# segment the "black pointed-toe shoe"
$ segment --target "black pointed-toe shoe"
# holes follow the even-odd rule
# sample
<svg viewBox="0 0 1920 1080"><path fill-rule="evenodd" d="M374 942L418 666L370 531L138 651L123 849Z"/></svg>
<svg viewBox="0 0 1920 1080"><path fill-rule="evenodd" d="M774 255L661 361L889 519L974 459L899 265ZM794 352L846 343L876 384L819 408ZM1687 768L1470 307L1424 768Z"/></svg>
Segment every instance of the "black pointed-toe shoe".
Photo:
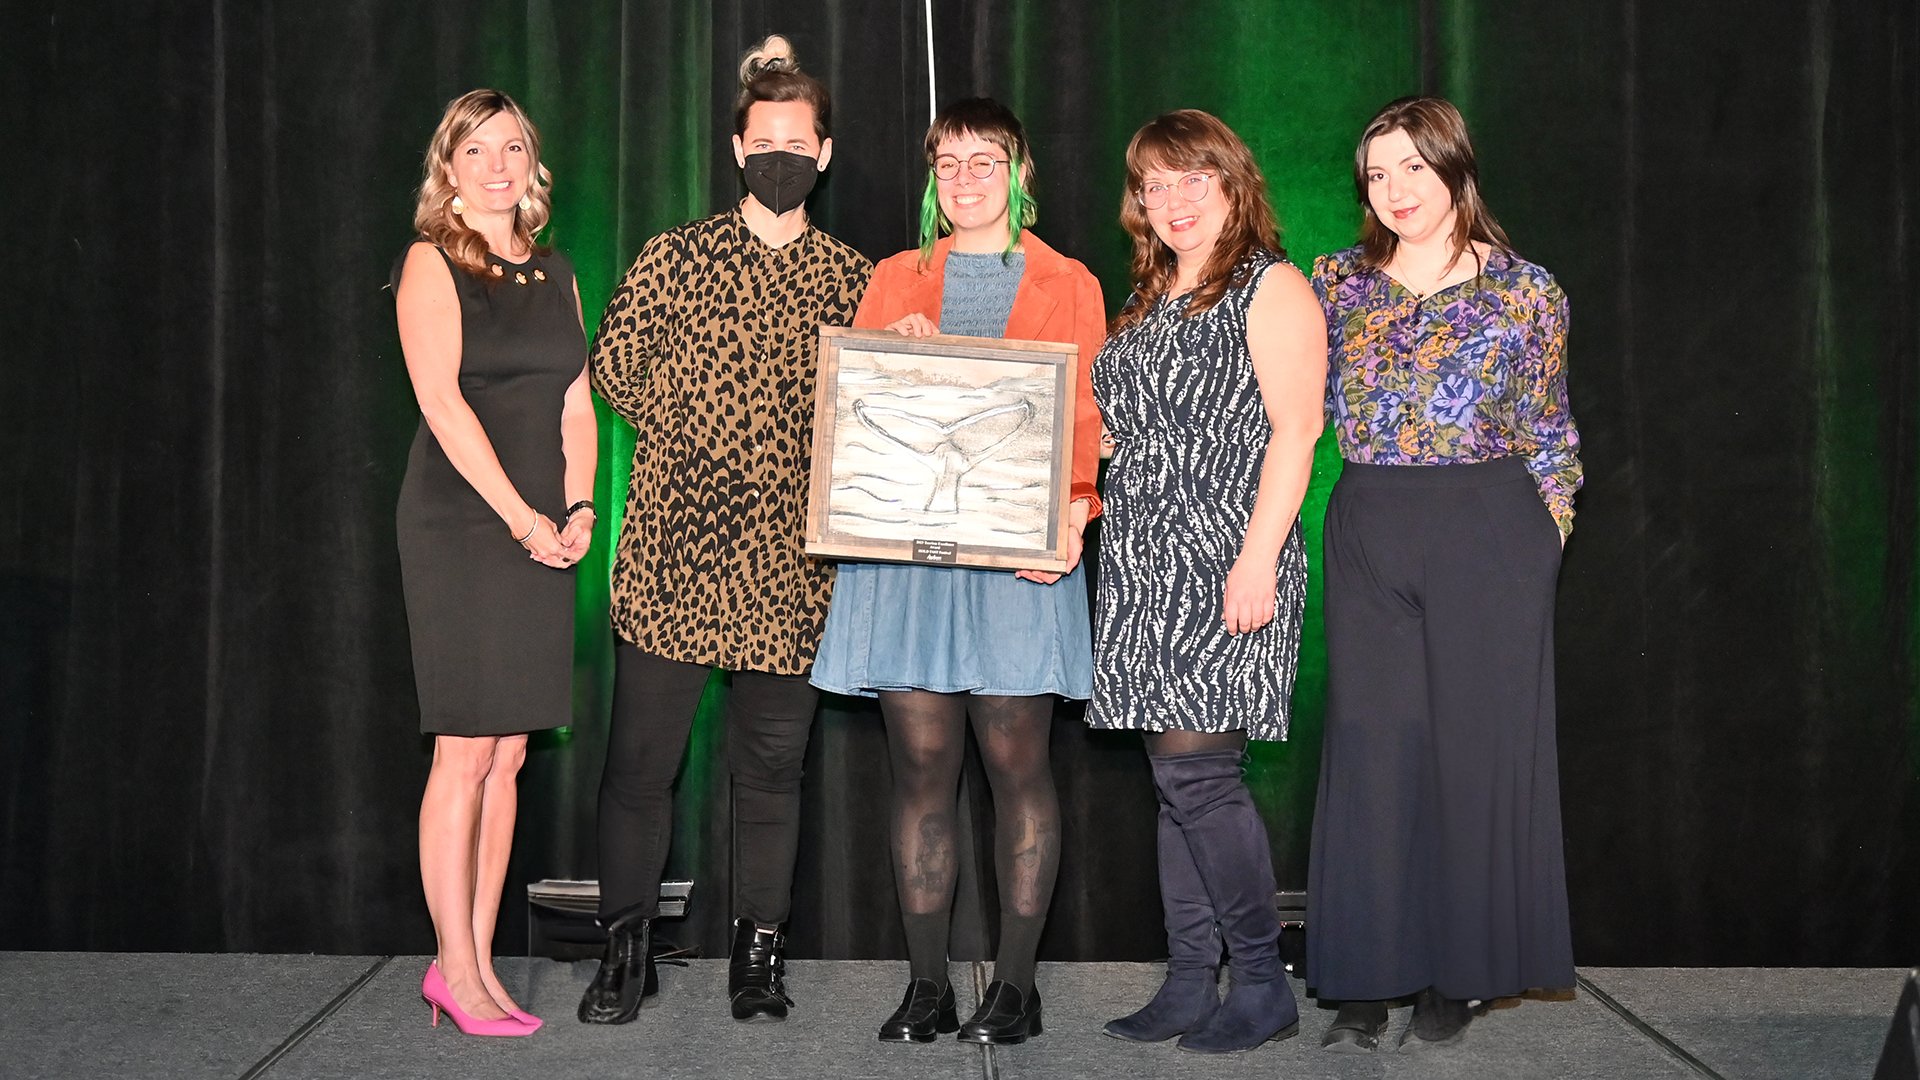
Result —
<svg viewBox="0 0 1920 1080"><path fill-rule="evenodd" d="M657 994L659 988L655 962L651 952L651 919L622 915L607 922L608 940L600 966L584 994L577 1013L580 1022L596 1024L624 1024L635 1019L644 999Z"/></svg>
<svg viewBox="0 0 1920 1080"><path fill-rule="evenodd" d="M1397 1047L1403 1052L1416 1051L1428 1048L1452 1045L1461 1041L1474 1014L1466 1001L1444 997L1431 987L1417 994L1411 1022L1401 1036Z"/></svg>
<svg viewBox="0 0 1920 1080"><path fill-rule="evenodd" d="M736 919L734 940L730 958L728 991L732 1018L742 1021L784 1021L793 1002L786 992L784 982L785 934L778 930L759 927L750 919Z"/></svg>
<svg viewBox="0 0 1920 1080"><path fill-rule="evenodd" d="M1367 1053L1377 1048L1388 1024L1388 1009L1385 1001L1356 1001L1342 1003L1332 1024L1322 1040L1322 1048L1335 1053Z"/></svg>
<svg viewBox="0 0 1920 1080"><path fill-rule="evenodd" d="M878 1040L885 1042L931 1043L939 1035L952 1033L960 1029L954 992L950 984L937 984L929 979L913 979L910 984L900 1006L879 1029Z"/></svg>
<svg viewBox="0 0 1920 1080"><path fill-rule="evenodd" d="M1037 988L1022 992L1010 983L995 979L988 987L977 1010L969 1021L959 1027L958 1041L986 1045L1015 1045L1042 1034L1041 1003Z"/></svg>

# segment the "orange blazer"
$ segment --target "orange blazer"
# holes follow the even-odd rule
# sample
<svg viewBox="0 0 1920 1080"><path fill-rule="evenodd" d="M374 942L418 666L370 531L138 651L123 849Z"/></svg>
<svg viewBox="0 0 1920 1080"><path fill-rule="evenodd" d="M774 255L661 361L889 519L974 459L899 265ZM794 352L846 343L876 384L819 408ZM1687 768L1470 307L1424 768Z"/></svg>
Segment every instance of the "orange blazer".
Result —
<svg viewBox="0 0 1920 1080"><path fill-rule="evenodd" d="M1077 344L1079 357L1070 488L1070 499L1089 499L1089 521L1101 511L1097 487L1102 419L1092 390L1090 366L1105 340L1106 313L1099 283L1083 264L1057 252L1028 230L1021 234L1025 263L1005 332L1005 338ZM857 328L882 329L908 314L921 313L938 325L943 293L945 264L953 244L950 236L937 241L930 261L923 269L918 248L898 253L878 263L853 321Z"/></svg>

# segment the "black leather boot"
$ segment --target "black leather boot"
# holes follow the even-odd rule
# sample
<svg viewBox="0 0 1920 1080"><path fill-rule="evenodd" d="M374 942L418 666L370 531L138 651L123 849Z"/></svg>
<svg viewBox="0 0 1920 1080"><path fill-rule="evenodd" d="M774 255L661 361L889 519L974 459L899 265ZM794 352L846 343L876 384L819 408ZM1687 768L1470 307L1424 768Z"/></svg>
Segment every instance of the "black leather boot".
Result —
<svg viewBox="0 0 1920 1080"><path fill-rule="evenodd" d="M740 1021L783 1021L792 1003L784 988L784 961L785 939L783 931L760 928L752 919L740 918L735 921L735 934L730 957L728 989L732 1016Z"/></svg>
<svg viewBox="0 0 1920 1080"><path fill-rule="evenodd" d="M1339 1053L1365 1053L1375 1049L1388 1024L1388 1009L1386 1001L1349 1001L1340 1005L1334 1021L1323 1038L1322 1047L1329 1051Z"/></svg>
<svg viewBox="0 0 1920 1080"><path fill-rule="evenodd" d="M954 991L950 984L937 984L928 979L914 979L910 983L901 1005L879 1029L878 1040L886 1042L931 1043L940 1034L950 1034L959 1029Z"/></svg>
<svg viewBox="0 0 1920 1080"><path fill-rule="evenodd" d="M578 1009L578 1018L582 1023L623 1024L635 1019L644 999L658 993L658 978L651 950L651 919L630 913L634 909L628 909L604 923L608 932L606 950L597 973L585 992Z"/></svg>
<svg viewBox="0 0 1920 1080"><path fill-rule="evenodd" d="M987 1045L1016 1045L1042 1033L1040 997L1036 987L1023 993L1010 983L994 979L989 985L976 1012L969 1021L961 1026L957 1037L959 1041Z"/></svg>
<svg viewBox="0 0 1920 1080"><path fill-rule="evenodd" d="M1467 1001L1444 997L1431 987L1416 995L1412 1019L1397 1044L1401 1051L1415 1051L1429 1047L1452 1045L1461 1041L1473 1015Z"/></svg>

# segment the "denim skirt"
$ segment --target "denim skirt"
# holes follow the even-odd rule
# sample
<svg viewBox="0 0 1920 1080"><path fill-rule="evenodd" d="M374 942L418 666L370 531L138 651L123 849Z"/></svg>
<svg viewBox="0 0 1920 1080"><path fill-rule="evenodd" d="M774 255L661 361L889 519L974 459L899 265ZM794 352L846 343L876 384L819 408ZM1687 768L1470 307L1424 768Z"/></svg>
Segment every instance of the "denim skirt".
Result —
<svg viewBox="0 0 1920 1080"><path fill-rule="evenodd" d="M869 697L883 690L921 690L1015 696L1053 694L1072 699L1088 699L1092 689L1091 626L1087 582L1081 567L1049 586L1019 579L1009 570L894 564L842 563L810 681L823 691Z"/></svg>

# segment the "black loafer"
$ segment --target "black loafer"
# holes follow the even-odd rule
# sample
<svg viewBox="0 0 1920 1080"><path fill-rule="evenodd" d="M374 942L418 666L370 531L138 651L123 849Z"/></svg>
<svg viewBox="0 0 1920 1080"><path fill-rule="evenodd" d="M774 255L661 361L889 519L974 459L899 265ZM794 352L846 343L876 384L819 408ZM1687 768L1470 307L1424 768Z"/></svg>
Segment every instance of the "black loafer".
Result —
<svg viewBox="0 0 1920 1080"><path fill-rule="evenodd" d="M1376 1049L1388 1023L1388 1010L1385 1001L1342 1002L1334 1021L1322 1040L1322 1048L1335 1053L1366 1053Z"/></svg>
<svg viewBox="0 0 1920 1080"><path fill-rule="evenodd" d="M960 1028L952 984L937 984L928 979L913 979L910 984L900 1006L879 1029L878 1040L884 1042L932 1043L939 1035L953 1033Z"/></svg>
<svg viewBox="0 0 1920 1080"><path fill-rule="evenodd" d="M988 987L979 1007L971 1019L960 1027L957 1039L962 1042L986 1045L1016 1045L1042 1033L1041 1002L1036 988L1024 993L1009 983L995 979Z"/></svg>
<svg viewBox="0 0 1920 1080"><path fill-rule="evenodd" d="M1456 1044L1464 1038L1465 1031L1473 1016L1472 1010L1466 1001L1443 997L1429 987L1416 997L1412 1020L1400 1038L1398 1048L1404 1052Z"/></svg>

